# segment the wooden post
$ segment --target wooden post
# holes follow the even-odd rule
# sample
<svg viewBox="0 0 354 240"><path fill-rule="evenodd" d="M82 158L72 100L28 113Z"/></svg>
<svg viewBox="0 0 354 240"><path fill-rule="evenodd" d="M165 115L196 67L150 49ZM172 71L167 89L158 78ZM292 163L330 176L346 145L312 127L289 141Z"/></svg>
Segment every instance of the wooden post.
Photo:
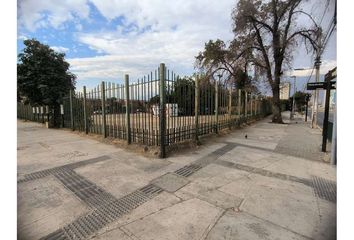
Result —
<svg viewBox="0 0 354 240"><path fill-rule="evenodd" d="M126 104L126 116L125 120L126 125L127 143L130 144L131 144L131 135L130 118L130 105L129 88L129 76L127 73L125 76L125 86Z"/></svg>
<svg viewBox="0 0 354 240"><path fill-rule="evenodd" d="M199 126L199 100L200 102L199 95L199 77L197 74L195 81L195 141L198 142Z"/></svg>
<svg viewBox="0 0 354 240"><path fill-rule="evenodd" d="M160 110L159 116L160 136L160 158L164 158L166 157L165 148L165 141L166 125L166 121L165 102L165 64L161 62L160 66L159 77L160 86L159 90L160 102Z"/></svg>
<svg viewBox="0 0 354 240"><path fill-rule="evenodd" d="M83 106L84 122L84 129L86 134L88 134L89 127L88 126L87 110L86 95L86 86L83 86Z"/></svg>
<svg viewBox="0 0 354 240"><path fill-rule="evenodd" d="M72 131L76 130L75 129L74 122L73 107L73 90L70 89L69 94L70 109L70 113L71 127Z"/></svg>
<svg viewBox="0 0 354 240"><path fill-rule="evenodd" d="M218 82L216 79L215 84L215 133L218 133L218 100L219 94L217 93L219 92L218 88L219 90L218 86Z"/></svg>
<svg viewBox="0 0 354 240"><path fill-rule="evenodd" d="M105 139L107 137L106 126L106 116L105 99L105 83L106 82L102 81L101 86L101 94L102 110L102 134Z"/></svg>

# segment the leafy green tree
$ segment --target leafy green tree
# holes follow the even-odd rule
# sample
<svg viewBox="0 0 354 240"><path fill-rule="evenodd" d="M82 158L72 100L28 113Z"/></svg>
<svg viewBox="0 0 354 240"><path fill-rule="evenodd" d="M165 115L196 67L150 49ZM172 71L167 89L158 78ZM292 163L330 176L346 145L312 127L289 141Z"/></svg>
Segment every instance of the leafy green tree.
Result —
<svg viewBox="0 0 354 240"><path fill-rule="evenodd" d="M306 97L307 93L299 91L297 91L289 100L292 105L293 96L295 99L296 109L300 110L301 109L306 105Z"/></svg>
<svg viewBox="0 0 354 240"><path fill-rule="evenodd" d="M75 89L75 83L76 76L68 71L70 65L64 60L65 54L56 52L47 45L45 45L34 39L24 41L25 49L18 55L17 74L17 83L18 99L33 106L44 105L48 105L54 112L53 125L58 126L59 122L57 118L60 113L60 104L64 96L67 95L70 89Z"/></svg>

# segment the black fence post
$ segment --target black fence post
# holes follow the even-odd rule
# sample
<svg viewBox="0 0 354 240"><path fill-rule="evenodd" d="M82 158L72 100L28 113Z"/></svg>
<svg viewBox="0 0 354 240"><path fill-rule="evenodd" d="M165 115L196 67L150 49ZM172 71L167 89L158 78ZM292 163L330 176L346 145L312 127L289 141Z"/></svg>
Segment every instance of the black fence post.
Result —
<svg viewBox="0 0 354 240"><path fill-rule="evenodd" d="M330 80L332 80L328 77L329 78L325 79L326 85L326 91L325 106L325 110L323 124L322 144L322 152L326 152L327 139L328 131L328 126L329 108L329 104L330 96L331 84Z"/></svg>
<svg viewBox="0 0 354 240"><path fill-rule="evenodd" d="M126 108L126 115L125 122L126 126L127 142L129 144L131 144L131 136L130 119L130 104L129 87L129 76L127 73L125 76L125 86Z"/></svg>
<svg viewBox="0 0 354 240"><path fill-rule="evenodd" d="M199 76L197 75L195 79L195 141L198 142L199 128L199 101L200 103L199 94Z"/></svg>
<svg viewBox="0 0 354 240"><path fill-rule="evenodd" d="M106 82L102 81L101 86L101 94L102 110L102 134L105 139L107 137L106 126L106 112L105 95L105 83Z"/></svg>
<svg viewBox="0 0 354 240"><path fill-rule="evenodd" d="M86 86L83 86L83 107L84 123L84 129L86 134L88 134L88 125L87 110L87 105L86 101L87 103L86 96Z"/></svg>
<svg viewBox="0 0 354 240"><path fill-rule="evenodd" d="M70 89L69 93L70 107L70 116L71 124L71 128L74 132L75 128L74 123L73 106L73 90Z"/></svg>
<svg viewBox="0 0 354 240"><path fill-rule="evenodd" d="M165 146L166 123L166 119L165 102L165 64L161 62L160 66L159 77L160 86L159 90L160 102L159 124L160 130L160 158L164 158L166 157Z"/></svg>
<svg viewBox="0 0 354 240"><path fill-rule="evenodd" d="M219 116L219 112L218 114L219 110L218 105L219 105L218 101L219 95L219 86L218 86L219 84L217 80L215 82L215 133L218 133L218 128Z"/></svg>

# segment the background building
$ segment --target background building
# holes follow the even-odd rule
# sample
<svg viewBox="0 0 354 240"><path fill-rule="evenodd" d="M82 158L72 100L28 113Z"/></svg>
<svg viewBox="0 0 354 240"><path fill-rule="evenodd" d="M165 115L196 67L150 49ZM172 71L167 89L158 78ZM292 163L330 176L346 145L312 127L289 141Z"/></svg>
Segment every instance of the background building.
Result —
<svg viewBox="0 0 354 240"><path fill-rule="evenodd" d="M290 96L290 82L283 82L281 83L280 84L280 99L284 100L288 100Z"/></svg>

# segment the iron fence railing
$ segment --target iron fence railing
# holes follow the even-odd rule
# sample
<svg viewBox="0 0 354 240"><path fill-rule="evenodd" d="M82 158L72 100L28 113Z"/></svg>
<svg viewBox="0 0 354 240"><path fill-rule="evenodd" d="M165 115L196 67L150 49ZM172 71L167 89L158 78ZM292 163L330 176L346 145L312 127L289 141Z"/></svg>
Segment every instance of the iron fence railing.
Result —
<svg viewBox="0 0 354 240"><path fill-rule="evenodd" d="M129 83L129 75L125 75L125 84L119 84L103 82L98 86L88 91L85 86L81 92L70 91L69 95L64 98L61 107L61 127L84 132L103 135L105 137L121 139L131 142L152 146L160 146L160 157L165 157L166 147L174 145L191 139L198 140L199 136L215 133L223 129L235 127L251 119L259 118L271 113L271 106L269 100L257 98L253 94L216 81L202 80L197 76L193 79L181 78L167 68L161 63L159 68L134 82ZM41 122L49 121L50 112L47 106L38 106L34 107L18 103L17 109L18 118Z"/></svg>

